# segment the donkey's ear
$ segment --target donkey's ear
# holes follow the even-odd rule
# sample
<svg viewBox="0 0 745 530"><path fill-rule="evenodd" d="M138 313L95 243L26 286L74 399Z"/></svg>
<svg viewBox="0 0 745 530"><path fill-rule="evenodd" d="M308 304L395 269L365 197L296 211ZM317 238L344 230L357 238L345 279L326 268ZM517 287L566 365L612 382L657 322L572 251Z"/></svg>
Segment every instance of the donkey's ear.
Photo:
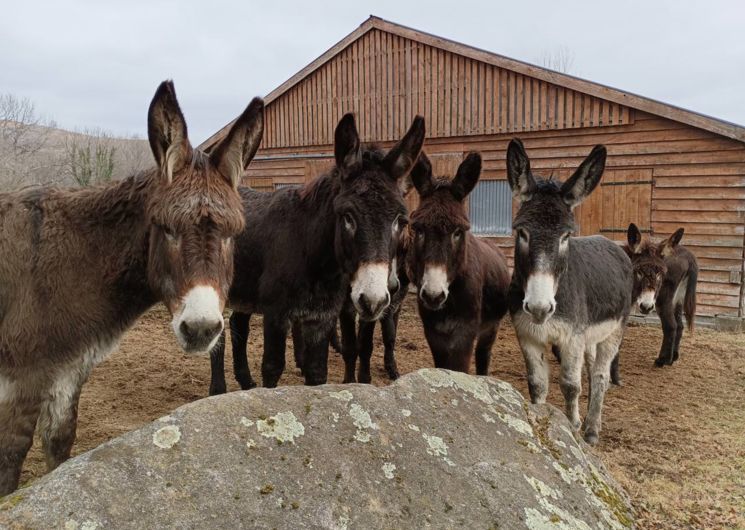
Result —
<svg viewBox="0 0 745 530"><path fill-rule="evenodd" d="M432 175L432 167L430 162L424 151L421 151L417 161L410 173L410 177L420 197L426 197L434 191L435 187L434 181Z"/></svg>
<svg viewBox="0 0 745 530"><path fill-rule="evenodd" d="M628 247L632 254L638 254L641 246L642 238L641 233L637 226L633 223L631 223L628 228L627 233L627 237Z"/></svg>
<svg viewBox="0 0 745 530"><path fill-rule="evenodd" d="M173 83L170 79L160 84L151 102L148 113L148 133L149 141L156 163L160 169L162 175L169 184L172 180L173 174L183 168L191 156L192 148L188 139L186 122L178 104Z"/></svg>
<svg viewBox="0 0 745 530"><path fill-rule="evenodd" d="M398 180L398 187L400 192L403 197L406 197L410 193L414 186L412 179L410 174L403 178Z"/></svg>
<svg viewBox="0 0 745 530"><path fill-rule="evenodd" d="M423 145L425 134L425 123L424 118L416 115L410 128L403 138L388 152L384 159L383 164L394 179L398 179L409 173L419 157Z"/></svg>
<svg viewBox="0 0 745 530"><path fill-rule="evenodd" d="M482 162L481 155L476 152L470 152L467 156L461 163L451 184L451 192L456 199L462 201L473 189L478 181L481 172Z"/></svg>
<svg viewBox="0 0 745 530"><path fill-rule="evenodd" d="M564 200L572 209L580 204L594 189L601 179L605 166L607 151L605 147L597 144L575 172L561 187L561 193Z"/></svg>
<svg viewBox="0 0 745 530"><path fill-rule="evenodd" d="M507 152L507 176L514 197L518 199L521 203L530 199L532 195L535 185L535 181L530 170L530 163L521 139L515 138L509 144Z"/></svg>
<svg viewBox="0 0 745 530"><path fill-rule="evenodd" d="M659 249L660 255L663 257L667 257L671 255L673 251L679 244L684 234L684 228L679 228L667 239L660 244Z"/></svg>
<svg viewBox="0 0 745 530"><path fill-rule="evenodd" d="M342 118L338 124L335 131L334 151L336 164L339 169L347 169L361 161L361 150L360 141L353 113L347 113Z"/></svg>
<svg viewBox="0 0 745 530"><path fill-rule="evenodd" d="M259 147L263 135L264 123L264 101L260 98L254 98L248 106L232 126L226 137L215 147L210 156L219 171L233 187L237 188L244 173Z"/></svg>

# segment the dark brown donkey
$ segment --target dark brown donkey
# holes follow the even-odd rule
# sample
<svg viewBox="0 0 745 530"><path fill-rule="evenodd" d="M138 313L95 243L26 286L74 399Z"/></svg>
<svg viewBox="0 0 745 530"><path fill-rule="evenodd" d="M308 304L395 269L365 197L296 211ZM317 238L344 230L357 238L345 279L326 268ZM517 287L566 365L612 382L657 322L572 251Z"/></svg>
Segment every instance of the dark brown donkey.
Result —
<svg viewBox="0 0 745 530"><path fill-rule="evenodd" d="M424 140L424 119L417 116L408 132L387 154L378 149L361 146L353 115L347 114L340 121L335 132L335 166L326 174L298 189L288 189L266 194L241 187L246 216L246 229L236 240L235 265L236 273L228 303L235 311L231 318L234 365L237 379L243 390L255 386L249 370L246 353L249 314L264 314L264 354L262 362L262 382L265 387L276 386L285 367L285 343L290 323L297 323L304 349L304 373L306 385L326 383L329 338L345 299L349 296L361 318L372 321L378 318L391 302L388 285L392 256L408 221L407 213L399 187L418 157ZM224 345L222 340L212 352L212 393L225 392Z"/></svg>
<svg viewBox="0 0 745 530"><path fill-rule="evenodd" d="M75 438L78 400L82 386L93 367L115 349L122 334L149 307L161 300L171 313L173 331L180 346L187 352L207 352L219 337L223 327L222 313L233 272L232 239L244 226L241 201L236 189L239 177L255 153L263 133L263 101L254 99L216 151L210 157L192 148L171 81L159 86L148 112L148 134L157 167L108 186L71 190L40 188L0 194L0 362L0 496L14 490L37 423L49 470L68 458Z"/></svg>
<svg viewBox="0 0 745 530"><path fill-rule="evenodd" d="M628 242L624 248L631 259L634 273L633 302L638 303L641 313L648 314L655 307L661 321L663 332L663 340L659 355L655 362L656 366L672 365L679 357L679 347L684 327L682 318L684 314L690 332L693 332L696 307L696 292L698 269L696 258L687 248L679 245L685 231L681 227L668 238L657 244L650 241L643 241L639 230L633 222L627 230Z"/></svg>
<svg viewBox="0 0 745 530"><path fill-rule="evenodd" d="M481 170L481 156L477 153L470 153L461 164L453 180L433 177L431 164L423 152L411 175L421 199L420 206L410 215L413 238L408 256L409 278L417 287L419 312L436 367L469 372L475 341L476 373L483 376L488 373L491 348L495 340L500 322L507 311L507 294L510 278L505 258L496 245L486 240L477 238L469 231L470 226L464 201L478 181Z"/></svg>
<svg viewBox="0 0 745 530"><path fill-rule="evenodd" d="M351 302L346 302L339 318L341 333L341 350L345 359L345 383L355 383L355 359L360 358L356 382L363 383L371 383L370 361L373 353L374 333L376 322L380 322L384 348L384 367L390 380L396 380L399 376L395 355L395 345L400 312L410 284L406 270L406 259L410 238L407 229L401 235L391 267L391 275L389 279L389 291L391 295L391 302L378 320L368 320L360 319L357 323L357 314Z"/></svg>

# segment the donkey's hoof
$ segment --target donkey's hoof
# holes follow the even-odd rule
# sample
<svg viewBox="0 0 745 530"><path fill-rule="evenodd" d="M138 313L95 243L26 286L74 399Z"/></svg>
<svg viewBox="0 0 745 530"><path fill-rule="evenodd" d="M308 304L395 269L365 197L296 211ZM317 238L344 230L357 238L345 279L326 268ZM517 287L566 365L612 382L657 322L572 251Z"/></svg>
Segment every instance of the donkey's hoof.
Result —
<svg viewBox="0 0 745 530"><path fill-rule="evenodd" d="M358 373L357 380L358 383L365 384L370 384L371 382L371 375L368 373Z"/></svg>
<svg viewBox="0 0 745 530"><path fill-rule="evenodd" d="M624 386L623 381L619 378L615 378L617 379L612 379L611 381L613 385L620 387Z"/></svg>
<svg viewBox="0 0 745 530"><path fill-rule="evenodd" d="M398 379L401 376L396 368L387 368L386 370L389 378L390 379L394 381Z"/></svg>
<svg viewBox="0 0 745 530"><path fill-rule="evenodd" d="M218 395L226 393L226 388L225 384L211 384L209 390L209 395L211 396Z"/></svg>
<svg viewBox="0 0 745 530"><path fill-rule="evenodd" d="M654 363L655 366L659 368L663 367L666 363L666 361L662 359L658 358L657 358Z"/></svg>
<svg viewBox="0 0 745 530"><path fill-rule="evenodd" d="M258 386L256 382L252 379L247 379L249 380L239 380L238 382L242 390L250 390L257 387Z"/></svg>
<svg viewBox="0 0 745 530"><path fill-rule="evenodd" d="M584 438L585 442L591 446L595 446L597 445L599 441L599 437L598 433L591 431L586 431L584 434Z"/></svg>

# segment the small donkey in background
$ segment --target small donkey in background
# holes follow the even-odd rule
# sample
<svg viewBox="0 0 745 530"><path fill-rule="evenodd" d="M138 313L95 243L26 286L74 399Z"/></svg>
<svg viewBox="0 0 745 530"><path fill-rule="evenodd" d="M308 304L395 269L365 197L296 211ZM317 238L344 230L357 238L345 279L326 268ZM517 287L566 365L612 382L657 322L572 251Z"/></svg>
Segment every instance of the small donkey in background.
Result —
<svg viewBox="0 0 745 530"><path fill-rule="evenodd" d="M631 222L627 232L628 243L624 248L632 262L634 274L634 282L632 299L634 303L638 302L640 311L647 315L655 307L663 328L663 340L659 355L655 362L656 366L672 365L679 357L679 347L684 328L682 317L684 313L690 333L693 331L696 308L696 292L698 269L696 258L687 248L679 245L684 233L684 228L679 228L668 238L657 244L650 241L642 241L642 236L637 226Z"/></svg>
<svg viewBox="0 0 745 530"><path fill-rule="evenodd" d="M584 426L584 438L591 445L598 443L604 396L608 386L610 366L618 351L631 307L632 267L629 258L619 246L602 236L570 237L577 228L572 210L583 201L599 183L605 166L606 148L597 145L565 183L533 177L523 143L515 138L509 145L507 156L507 176L514 195L521 204L513 224L516 235L514 269L509 294L509 309L526 364L530 396L533 403L544 403L548 392L549 374L545 353L549 343L561 349L561 367L560 386L565 399L567 416L576 430L580 428L579 401L583 363L587 364L591 382L588 411Z"/></svg>

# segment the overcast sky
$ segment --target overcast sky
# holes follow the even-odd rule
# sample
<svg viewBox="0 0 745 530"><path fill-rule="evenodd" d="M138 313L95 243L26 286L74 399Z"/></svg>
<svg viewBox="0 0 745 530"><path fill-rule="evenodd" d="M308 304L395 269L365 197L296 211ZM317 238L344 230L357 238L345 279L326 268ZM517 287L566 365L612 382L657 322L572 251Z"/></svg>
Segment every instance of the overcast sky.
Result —
<svg viewBox="0 0 745 530"><path fill-rule="evenodd" d="M370 14L524 61L538 62L543 53L565 46L574 54L574 75L745 125L745 2L739 1L529 1L434 1L405 3L401 0L368 2L348 1L257 2L191 1L129 0L125 2L83 1L4 1L0 16L0 93L8 92L34 100L38 110L65 128L103 128L118 134L146 134L146 108L159 81L172 77L189 126L191 141L195 146L238 114L253 96L268 93L361 24Z"/></svg>

